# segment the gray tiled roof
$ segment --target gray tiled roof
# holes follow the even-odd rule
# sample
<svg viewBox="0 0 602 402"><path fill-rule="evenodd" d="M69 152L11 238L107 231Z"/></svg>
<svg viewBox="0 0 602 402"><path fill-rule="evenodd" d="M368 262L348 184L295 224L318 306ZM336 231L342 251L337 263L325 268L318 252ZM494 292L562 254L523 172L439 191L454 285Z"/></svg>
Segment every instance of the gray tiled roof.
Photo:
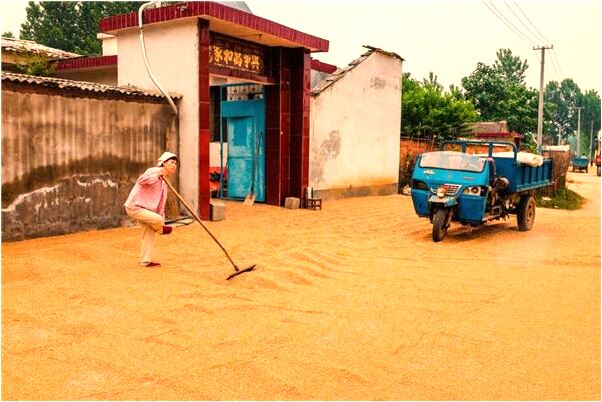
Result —
<svg viewBox="0 0 602 402"><path fill-rule="evenodd" d="M119 94L133 96L155 97L164 98L164 95L158 91L150 91L141 89L134 87L125 87L115 86L97 83L70 80L51 77L41 77L29 75L5 72L1 72L1 78L2 82L7 82L24 83L32 85L36 85L53 88L79 90L108 94ZM170 93L170 97L178 99L183 96Z"/></svg>
<svg viewBox="0 0 602 402"><path fill-rule="evenodd" d="M507 121L503 120L501 121L478 122L470 123L470 129L475 133L507 133L509 132L507 124Z"/></svg>
<svg viewBox="0 0 602 402"><path fill-rule="evenodd" d="M2 51L6 51L10 52L36 54L45 56L51 59L65 59L77 57L81 57L79 54L73 53L50 47L40 44L34 41L2 37L1 40L1 45Z"/></svg>
<svg viewBox="0 0 602 402"><path fill-rule="evenodd" d="M337 69L336 71L331 74L324 80L317 84L311 91L311 95L318 95L337 81L344 77L344 76L369 57L372 53L377 52L385 55L391 57L399 59L403 62L405 60L397 54L392 52L385 51L379 48L374 47L367 45L362 46L369 50L363 54L358 58L349 63L346 67Z"/></svg>

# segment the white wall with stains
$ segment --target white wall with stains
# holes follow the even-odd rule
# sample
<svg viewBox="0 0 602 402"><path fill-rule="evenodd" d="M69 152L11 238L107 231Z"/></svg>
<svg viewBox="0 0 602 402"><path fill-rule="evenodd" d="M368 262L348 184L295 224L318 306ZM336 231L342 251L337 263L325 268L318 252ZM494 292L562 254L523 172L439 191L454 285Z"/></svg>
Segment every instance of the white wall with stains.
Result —
<svg viewBox="0 0 602 402"><path fill-rule="evenodd" d="M198 32L196 19L190 19L164 25L160 24L145 26L143 30L147 54L152 73L166 91L181 94L182 98L179 104L179 149L170 151L177 153L180 159L179 176L181 194L194 208L198 208L198 157L199 153L198 134L199 130L198 95L199 87ZM118 85L123 86L132 85L140 88L158 90L147 73L142 53L138 28L118 34Z"/></svg>
<svg viewBox="0 0 602 402"><path fill-rule="evenodd" d="M396 193L398 183L401 106L401 86L402 64L401 60L378 52L374 52L344 76L317 95L312 95L310 107L310 152L309 185L327 198L331 197L375 194Z"/></svg>

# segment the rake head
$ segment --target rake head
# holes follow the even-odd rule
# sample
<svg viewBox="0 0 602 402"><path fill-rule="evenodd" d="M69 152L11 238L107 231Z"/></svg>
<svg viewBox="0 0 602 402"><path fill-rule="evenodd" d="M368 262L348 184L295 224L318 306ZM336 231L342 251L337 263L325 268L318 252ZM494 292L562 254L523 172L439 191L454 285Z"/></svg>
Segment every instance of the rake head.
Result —
<svg viewBox="0 0 602 402"><path fill-rule="evenodd" d="M239 267L234 266L235 270L235 272L230 275L225 279L228 280L229 280L235 277L236 276L246 272L249 272L253 270L257 264L254 264L252 265L242 269L237 268Z"/></svg>

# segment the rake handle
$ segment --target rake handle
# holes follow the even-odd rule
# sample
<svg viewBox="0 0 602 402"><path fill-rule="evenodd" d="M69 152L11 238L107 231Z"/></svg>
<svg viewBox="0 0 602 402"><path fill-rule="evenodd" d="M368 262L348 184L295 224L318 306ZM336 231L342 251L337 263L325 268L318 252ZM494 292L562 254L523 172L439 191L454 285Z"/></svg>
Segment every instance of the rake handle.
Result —
<svg viewBox="0 0 602 402"><path fill-rule="evenodd" d="M159 176L163 181L182 203L186 208L203 228L219 246L226 256L236 271L239 271L239 269L230 256L227 251L219 241L203 223L201 220L193 210L186 202L183 198L175 189L171 183L163 176Z"/></svg>

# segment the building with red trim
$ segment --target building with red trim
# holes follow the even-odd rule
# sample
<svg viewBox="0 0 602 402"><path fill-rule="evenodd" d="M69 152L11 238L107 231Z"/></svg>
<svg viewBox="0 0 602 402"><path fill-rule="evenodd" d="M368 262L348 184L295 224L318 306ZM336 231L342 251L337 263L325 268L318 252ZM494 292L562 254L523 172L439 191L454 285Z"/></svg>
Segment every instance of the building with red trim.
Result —
<svg viewBox="0 0 602 402"><path fill-rule="evenodd" d="M146 9L143 13L143 33L146 46L146 54L153 74L167 91L181 93L183 97L179 104L180 149L174 151L181 157L180 190L185 198L192 201L203 219L209 219L210 195L209 174L215 123L212 118L218 95L217 86L238 83L261 84L265 110L265 129L262 155L265 166L264 185L265 189L264 202L274 205L282 205L286 197L293 196L301 198L308 183L309 149L309 118L311 53L328 51L329 41L293 29L235 8L209 1L179 3L163 7ZM58 64L60 77L67 77L75 72L110 70L116 61L117 85L151 89L156 89L146 70L140 43L137 12L104 18L99 22L99 30L104 49L116 49L116 54L105 54L101 57L77 59Z"/></svg>
<svg viewBox="0 0 602 402"><path fill-rule="evenodd" d="M180 156L179 186L181 194L195 206L203 219L210 219L210 200L219 191L219 197L242 199L253 187L259 201L272 205L283 205L286 197L304 198L308 187L314 187L325 196L333 197L378 194L389 194L397 189L402 57L374 47L344 69L313 59L310 54L329 51L329 41L293 29L242 10L211 1L180 3L143 11L142 39L136 13L111 16L100 21L98 38L103 40L103 56L79 58L59 62L56 73L59 77L156 90L156 86L146 66L145 55L152 73L168 93L182 94L178 103L179 149L168 149ZM209 181L210 176L219 177L219 183ZM311 92L321 83L321 90Z"/></svg>

